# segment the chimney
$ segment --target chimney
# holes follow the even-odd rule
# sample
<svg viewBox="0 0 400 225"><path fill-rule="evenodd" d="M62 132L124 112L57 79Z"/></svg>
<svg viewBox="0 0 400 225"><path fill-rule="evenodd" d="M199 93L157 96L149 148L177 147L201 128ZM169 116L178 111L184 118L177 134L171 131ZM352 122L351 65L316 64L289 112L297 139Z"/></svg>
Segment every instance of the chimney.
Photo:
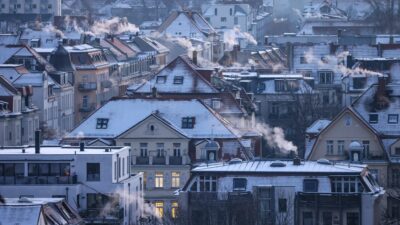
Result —
<svg viewBox="0 0 400 225"><path fill-rule="evenodd" d="M192 60L195 65L198 65L198 56L197 55L198 53L195 49L192 53Z"/></svg>
<svg viewBox="0 0 400 225"><path fill-rule="evenodd" d="M352 55L347 55L347 60L346 58L347 63L346 64L347 68L351 69L354 65L355 63Z"/></svg>
<svg viewBox="0 0 400 225"><path fill-rule="evenodd" d="M298 166L302 165L301 164L301 159L296 155L293 159L293 165Z"/></svg>
<svg viewBox="0 0 400 225"><path fill-rule="evenodd" d="M35 154L40 154L40 138L41 132L40 130L36 130L35 133Z"/></svg>
<svg viewBox="0 0 400 225"><path fill-rule="evenodd" d="M289 71L292 71L293 67L293 44L289 42L287 42L286 45L286 60L287 66Z"/></svg>
<svg viewBox="0 0 400 225"><path fill-rule="evenodd" d="M80 142L79 146L80 148L80 152L84 152L85 146L84 142Z"/></svg>
<svg viewBox="0 0 400 225"><path fill-rule="evenodd" d="M152 97L155 98L157 97L157 88L156 87L152 87Z"/></svg>
<svg viewBox="0 0 400 225"><path fill-rule="evenodd" d="M377 48L378 57L382 57L383 56L383 52L382 45L381 43L378 43Z"/></svg>
<svg viewBox="0 0 400 225"><path fill-rule="evenodd" d="M337 36L339 39L342 35L342 32L344 32L340 29L338 29L337 32Z"/></svg>

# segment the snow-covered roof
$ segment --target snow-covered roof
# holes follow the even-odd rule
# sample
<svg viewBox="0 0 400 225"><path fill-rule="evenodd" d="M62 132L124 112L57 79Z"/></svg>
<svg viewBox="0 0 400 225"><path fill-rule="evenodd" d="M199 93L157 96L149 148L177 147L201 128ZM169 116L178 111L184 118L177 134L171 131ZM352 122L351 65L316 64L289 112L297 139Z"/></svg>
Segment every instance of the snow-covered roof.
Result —
<svg viewBox="0 0 400 225"><path fill-rule="evenodd" d="M334 173L341 174L360 174L366 167L366 165L354 164L341 164L343 163L327 164L319 163L315 161L302 161L300 165L294 165L292 161L279 161L285 165L282 167L277 167L271 166L271 164L278 161L247 161L245 162L231 164L227 163L219 163L204 165L202 165L193 169L192 172L215 172L220 173L218 172L230 173L228 172L237 173L288 173L295 174L310 173L317 174L319 173L324 174L328 173L333 175Z"/></svg>
<svg viewBox="0 0 400 225"><path fill-rule="evenodd" d="M307 128L306 133L311 133L316 134L318 133L331 123L331 121L329 120L323 119L319 119L321 120L317 120L311 125Z"/></svg>
<svg viewBox="0 0 400 225"><path fill-rule="evenodd" d="M228 122L222 119L213 111L198 100L180 100L140 99L116 99L109 102L96 111L88 118L79 125L64 138L115 138L134 126L153 113L158 111L157 115L168 122L177 130L186 136L192 138L237 138L236 132L229 126ZM185 129L181 128L182 118L187 117L195 117L195 124L193 129ZM96 129L97 118L103 118L108 119L108 125L106 129Z"/></svg>
<svg viewBox="0 0 400 225"><path fill-rule="evenodd" d="M205 79L195 70L193 65L186 59L180 56L165 67L158 73L152 78L146 82L141 86L135 90L136 85L128 88L128 90L133 91L139 93L151 93L153 87L156 87L158 92L163 93L217 93L218 91Z"/></svg>
<svg viewBox="0 0 400 225"><path fill-rule="evenodd" d="M13 224L24 225L38 225L42 223L40 223L41 211L41 205L26 205L22 206L10 205L0 205L0 223L2 224L9 225Z"/></svg>
<svg viewBox="0 0 400 225"><path fill-rule="evenodd" d="M268 80L261 82L265 85L265 89L263 90L260 89L258 93L261 94L309 94L314 93L313 89L308 83L301 79L293 80L282 78L284 79L280 79ZM291 85L295 85L296 90L295 91L285 90L285 91L277 89L276 85L278 80L281 80L285 82L293 82L290 84L286 84L289 86Z"/></svg>
<svg viewBox="0 0 400 225"><path fill-rule="evenodd" d="M89 155L105 155L114 154L118 153L127 149L127 147L115 147L110 150L112 151L105 151L105 149L110 149L109 146L105 147L89 147L85 146L84 152L81 152L79 147L59 146L41 146L40 151L40 155ZM34 156L39 155L35 153L35 147L29 146L31 147L5 147L0 151L0 155L13 155ZM22 152L22 149L25 149L25 153Z"/></svg>
<svg viewBox="0 0 400 225"><path fill-rule="evenodd" d="M44 77L43 79L44 74L42 73L31 73L27 74L24 74L20 76L16 79L14 80L13 84L17 86L26 86L31 85L35 87L40 87L44 85ZM49 80L52 78L48 77Z"/></svg>

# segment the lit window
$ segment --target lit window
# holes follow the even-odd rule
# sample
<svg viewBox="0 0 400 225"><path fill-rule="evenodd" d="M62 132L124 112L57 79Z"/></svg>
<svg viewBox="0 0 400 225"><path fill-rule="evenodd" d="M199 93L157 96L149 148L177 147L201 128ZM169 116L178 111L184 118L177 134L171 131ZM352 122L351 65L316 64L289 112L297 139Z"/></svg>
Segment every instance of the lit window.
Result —
<svg viewBox="0 0 400 225"><path fill-rule="evenodd" d="M388 117L388 123L391 124L397 124L398 122L398 114L389 114Z"/></svg>
<svg viewBox="0 0 400 225"><path fill-rule="evenodd" d="M155 187L158 188L163 188L164 186L164 176L163 172L156 172L155 177Z"/></svg>
<svg viewBox="0 0 400 225"><path fill-rule="evenodd" d="M162 218L164 214L164 202L160 201L156 201L158 202L155 202L156 213L159 218Z"/></svg>
<svg viewBox="0 0 400 225"><path fill-rule="evenodd" d="M180 173L178 172L172 172L172 180L171 184L172 188L179 188L180 186Z"/></svg>
<svg viewBox="0 0 400 225"><path fill-rule="evenodd" d="M109 119L103 118L98 118L97 120L96 129L107 129L108 125Z"/></svg>
<svg viewBox="0 0 400 225"><path fill-rule="evenodd" d="M184 77L182 76L175 76L173 82L175 84L183 84Z"/></svg>
<svg viewBox="0 0 400 225"><path fill-rule="evenodd" d="M178 202L174 201L171 203L171 215L173 219L174 217L174 219L178 217L178 209L179 207Z"/></svg>
<svg viewBox="0 0 400 225"><path fill-rule="evenodd" d="M157 76L156 81L157 84L161 84L166 83L166 76Z"/></svg>
<svg viewBox="0 0 400 225"><path fill-rule="evenodd" d="M187 129L193 129L194 127L195 121L195 117L186 117L182 118L182 128Z"/></svg>
<svg viewBox="0 0 400 225"><path fill-rule="evenodd" d="M369 114L369 123L374 124L378 123L379 121L378 114Z"/></svg>

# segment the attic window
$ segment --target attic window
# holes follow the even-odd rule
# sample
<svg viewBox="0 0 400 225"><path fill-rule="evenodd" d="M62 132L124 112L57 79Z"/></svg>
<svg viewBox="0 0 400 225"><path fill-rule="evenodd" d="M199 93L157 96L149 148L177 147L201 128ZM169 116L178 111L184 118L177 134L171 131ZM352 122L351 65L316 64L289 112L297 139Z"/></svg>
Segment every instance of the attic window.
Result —
<svg viewBox="0 0 400 225"><path fill-rule="evenodd" d="M107 129L108 125L109 119L103 118L98 118L97 120L96 129Z"/></svg>
<svg viewBox="0 0 400 225"><path fill-rule="evenodd" d="M396 124L398 123L398 119L399 115L397 114L389 114L388 117L388 123L391 124Z"/></svg>
<svg viewBox="0 0 400 225"><path fill-rule="evenodd" d="M182 128L187 129L193 129L194 127L195 121L195 117L186 117L182 118Z"/></svg>
<svg viewBox="0 0 400 225"><path fill-rule="evenodd" d="M182 76L175 76L173 82L173 84L183 84L184 77Z"/></svg>
<svg viewBox="0 0 400 225"><path fill-rule="evenodd" d="M156 81L157 84L162 84L166 83L166 76L157 76Z"/></svg>
<svg viewBox="0 0 400 225"><path fill-rule="evenodd" d="M378 114L369 114L369 123L372 124L377 124L379 120L378 118Z"/></svg>

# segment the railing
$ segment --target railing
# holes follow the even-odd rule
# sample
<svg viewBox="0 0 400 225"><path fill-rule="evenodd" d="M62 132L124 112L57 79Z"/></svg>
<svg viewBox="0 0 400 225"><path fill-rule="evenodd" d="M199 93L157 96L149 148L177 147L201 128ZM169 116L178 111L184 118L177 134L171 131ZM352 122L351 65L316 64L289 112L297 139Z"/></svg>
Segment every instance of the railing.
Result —
<svg viewBox="0 0 400 225"><path fill-rule="evenodd" d="M302 193L298 193L299 206L306 207L312 207L316 205L320 207L333 207L337 206L337 207L341 206L350 207L356 207L360 206L361 202L361 194L359 193L308 193L300 192Z"/></svg>
<svg viewBox="0 0 400 225"><path fill-rule="evenodd" d="M73 176L26 176L28 177L22 176L0 176L0 185L35 185L56 184L77 184L77 176L75 175Z"/></svg>
<svg viewBox="0 0 400 225"><path fill-rule="evenodd" d="M83 104L79 106L79 111L82 112L89 112L94 111L96 107L95 108L95 104Z"/></svg>
<svg viewBox="0 0 400 225"><path fill-rule="evenodd" d="M149 157L136 157L136 164L139 165L149 165Z"/></svg>
<svg viewBox="0 0 400 225"><path fill-rule="evenodd" d="M189 192L189 195L190 201L209 201L218 200L217 195L218 197L218 193L216 192Z"/></svg>
<svg viewBox="0 0 400 225"><path fill-rule="evenodd" d="M180 156L170 156L169 159L169 164L172 165L182 165L182 157Z"/></svg>
<svg viewBox="0 0 400 225"><path fill-rule="evenodd" d="M117 208L111 207L113 208L106 212L108 213L104 213L104 208L92 208L85 210L80 211L79 213L81 217L83 217L86 222L90 224L98 224L117 225L121 224L123 217L123 208L119 208L118 206Z"/></svg>
<svg viewBox="0 0 400 225"><path fill-rule="evenodd" d="M84 91L89 91L96 90L97 88L97 83L95 82L81 82L80 84L79 82L78 88L79 90Z"/></svg>
<svg viewBox="0 0 400 225"><path fill-rule="evenodd" d="M153 165L165 165L166 163L166 158L163 156L159 157L153 157Z"/></svg>

